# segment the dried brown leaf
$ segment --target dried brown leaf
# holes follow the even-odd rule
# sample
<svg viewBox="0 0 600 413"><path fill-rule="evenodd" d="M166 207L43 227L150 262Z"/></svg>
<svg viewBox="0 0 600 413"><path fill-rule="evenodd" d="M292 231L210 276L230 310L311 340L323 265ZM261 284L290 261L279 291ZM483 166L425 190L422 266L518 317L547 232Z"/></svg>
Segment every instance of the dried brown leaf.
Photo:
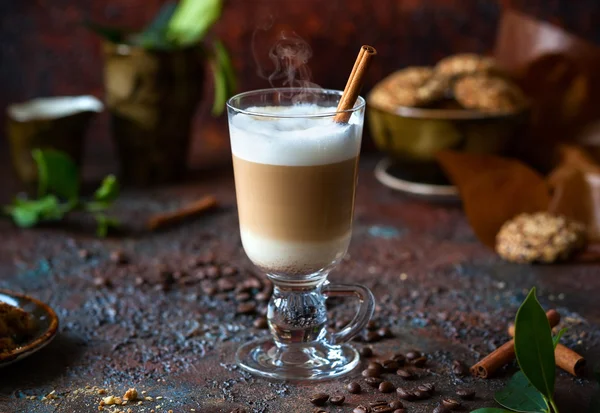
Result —
<svg viewBox="0 0 600 413"><path fill-rule="evenodd" d="M478 238L490 248L494 248L496 235L503 224L508 220L521 213L530 213L547 210L550 199L548 185L542 176L521 162L516 160L489 155L463 153L451 151L443 151L437 154L437 159L452 181L458 188L468 220Z"/></svg>

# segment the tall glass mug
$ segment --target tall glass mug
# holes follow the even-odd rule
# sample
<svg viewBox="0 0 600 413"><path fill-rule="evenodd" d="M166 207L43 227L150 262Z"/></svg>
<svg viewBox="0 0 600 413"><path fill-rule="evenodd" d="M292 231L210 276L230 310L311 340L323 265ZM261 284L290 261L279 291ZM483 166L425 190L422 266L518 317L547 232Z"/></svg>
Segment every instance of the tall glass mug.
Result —
<svg viewBox="0 0 600 413"><path fill-rule="evenodd" d="M364 116L365 100L359 97L346 125L333 121L341 92L321 89L269 89L241 93L228 101L229 125L242 244L249 258L274 283L274 291L268 307L268 320L271 337L244 344L238 351L236 357L239 365L252 373L279 379L325 379L341 375L353 369L359 361L358 353L347 342L361 330L372 316L374 305L372 293L364 286L328 284L327 275L345 256L351 237L358 164ZM325 299L333 296L356 297L360 304L356 315L351 323L338 332L329 333L326 328L328 321Z"/></svg>

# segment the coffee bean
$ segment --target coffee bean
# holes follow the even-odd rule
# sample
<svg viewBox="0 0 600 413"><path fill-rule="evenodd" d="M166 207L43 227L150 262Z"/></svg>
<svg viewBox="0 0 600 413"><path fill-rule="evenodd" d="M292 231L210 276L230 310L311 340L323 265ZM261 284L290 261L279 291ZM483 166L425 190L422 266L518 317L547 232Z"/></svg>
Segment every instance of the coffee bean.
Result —
<svg viewBox="0 0 600 413"><path fill-rule="evenodd" d="M243 408L237 408L233 409L230 413L247 413L247 410Z"/></svg>
<svg viewBox="0 0 600 413"><path fill-rule="evenodd" d="M236 274L237 273L237 269L233 267L229 266L225 266L222 270L222 274L225 276L231 276Z"/></svg>
<svg viewBox="0 0 600 413"><path fill-rule="evenodd" d="M424 367L427 361L427 357L423 356L421 356L411 361L412 364L417 367Z"/></svg>
<svg viewBox="0 0 600 413"><path fill-rule="evenodd" d="M456 395L462 399L467 400L471 400L475 398L476 392L472 390L464 389L459 389L456 391Z"/></svg>
<svg viewBox="0 0 600 413"><path fill-rule="evenodd" d="M220 291L225 292L232 291L235 287L235 283L231 280L226 278L222 278L217 281L217 287Z"/></svg>
<svg viewBox="0 0 600 413"><path fill-rule="evenodd" d="M406 380L410 380L415 378L415 375L411 372L407 370L403 369L398 369L396 372L397 375Z"/></svg>
<svg viewBox="0 0 600 413"><path fill-rule="evenodd" d="M365 377L378 377L381 375L381 371L380 369L368 368L362 371L362 376Z"/></svg>
<svg viewBox="0 0 600 413"><path fill-rule="evenodd" d="M442 403L443 406L451 410L455 410L461 407L461 404L458 400L450 398L444 398L441 403Z"/></svg>
<svg viewBox="0 0 600 413"><path fill-rule="evenodd" d="M432 395L428 392L417 389L413 391L412 392L416 398L420 400L429 399L431 396Z"/></svg>
<svg viewBox="0 0 600 413"><path fill-rule="evenodd" d="M387 327L383 327L376 331L380 338L391 338L394 336L391 330Z"/></svg>
<svg viewBox="0 0 600 413"><path fill-rule="evenodd" d="M393 411L392 407L391 409L386 403L386 405L375 407L374 406L371 410L372 413L392 413Z"/></svg>
<svg viewBox="0 0 600 413"><path fill-rule="evenodd" d="M262 286L260 281L256 278L254 277L250 277L243 282L245 283L243 283L245 287L251 290L258 290Z"/></svg>
<svg viewBox="0 0 600 413"><path fill-rule="evenodd" d="M372 357L373 355L373 353L372 348L367 346L368 347L362 347L359 351L360 356L365 358Z"/></svg>
<svg viewBox="0 0 600 413"><path fill-rule="evenodd" d="M315 408L313 411L313 413L329 413L325 410L320 408Z"/></svg>
<svg viewBox="0 0 600 413"><path fill-rule="evenodd" d="M429 393L429 394L433 394L435 390L435 388L434 384L430 383L423 383L417 387L418 390Z"/></svg>
<svg viewBox="0 0 600 413"><path fill-rule="evenodd" d="M136 286L140 286L144 284L145 282L144 278L139 276L137 276L136 278L135 276L134 285Z"/></svg>
<svg viewBox="0 0 600 413"><path fill-rule="evenodd" d="M464 376L467 374L468 370L466 366L460 361L456 360L454 360L452 364L452 370L455 375L460 376Z"/></svg>
<svg viewBox="0 0 600 413"><path fill-rule="evenodd" d="M129 261L127 257L123 251L119 250L115 250L110 253L110 259L113 263L120 264L125 264Z"/></svg>
<svg viewBox="0 0 600 413"><path fill-rule="evenodd" d="M94 278L93 283L95 286L99 288L104 287L110 287L112 284L110 280L110 279L103 277L99 276Z"/></svg>
<svg viewBox="0 0 600 413"><path fill-rule="evenodd" d="M368 377L364 379L364 382L371 387L378 388L379 386L383 381L383 380L377 377Z"/></svg>
<svg viewBox="0 0 600 413"><path fill-rule="evenodd" d="M369 331L364 337L364 341L368 343L372 343L375 342L380 341L381 337L374 331Z"/></svg>
<svg viewBox="0 0 600 413"><path fill-rule="evenodd" d="M434 407L433 413L450 413L450 410L445 407L440 405L435 408Z"/></svg>
<svg viewBox="0 0 600 413"><path fill-rule="evenodd" d="M381 363L374 361L370 361L367 366L367 368L375 369L376 370L380 372L383 372L383 367Z"/></svg>
<svg viewBox="0 0 600 413"><path fill-rule="evenodd" d="M220 273L219 268L216 266L212 265L208 267L207 267L205 271L208 278L214 279L219 277Z"/></svg>
<svg viewBox="0 0 600 413"><path fill-rule="evenodd" d="M378 328L378 324L373 320L371 320L367 323L366 328L367 330L372 331L377 329Z"/></svg>
<svg viewBox="0 0 600 413"><path fill-rule="evenodd" d="M407 352L405 356L407 360L411 361L420 357L421 357L421 353L419 351L415 350L410 350L412 351Z"/></svg>
<svg viewBox="0 0 600 413"><path fill-rule="evenodd" d="M207 285L202 287L204 293L209 296L213 296L216 294L217 290L217 288L212 285Z"/></svg>
<svg viewBox="0 0 600 413"><path fill-rule="evenodd" d="M394 391L395 389L395 387L391 382L387 381L383 381L379 386L379 391L383 393L390 393Z"/></svg>
<svg viewBox="0 0 600 413"><path fill-rule="evenodd" d="M369 407L362 405L358 405L357 407L353 409L353 413L371 413L371 409Z"/></svg>
<svg viewBox="0 0 600 413"><path fill-rule="evenodd" d="M256 328L260 329L264 329L268 328L268 322L266 317L259 317L254 320L253 325Z"/></svg>
<svg viewBox="0 0 600 413"><path fill-rule="evenodd" d="M374 401L368 403L368 406L372 408L384 406L388 407L388 405L387 401L382 399L379 399Z"/></svg>
<svg viewBox="0 0 600 413"><path fill-rule="evenodd" d="M250 314L256 311L256 304L253 302L243 302L245 303L241 303L237 306L236 313L239 314Z"/></svg>
<svg viewBox="0 0 600 413"><path fill-rule="evenodd" d="M400 387L399 386L396 390L396 391L398 395L401 399L409 401L417 399L416 398L416 396L410 391Z"/></svg>
<svg viewBox="0 0 600 413"><path fill-rule="evenodd" d="M318 406L323 406L328 401L329 397L329 395L325 393L316 393L318 394L313 394L310 398L310 402L315 405Z"/></svg>
<svg viewBox="0 0 600 413"><path fill-rule="evenodd" d="M385 360L382 362L382 366L385 371L389 373L392 373L398 370L399 366L397 362L393 360Z"/></svg>
<svg viewBox="0 0 600 413"><path fill-rule="evenodd" d="M390 358L395 361L400 365L404 365L406 359L404 355L401 353L396 353Z"/></svg>
<svg viewBox="0 0 600 413"><path fill-rule="evenodd" d="M390 407L394 409L402 409L404 407L402 402L400 401L394 400L396 401L391 401L389 404Z"/></svg>
<svg viewBox="0 0 600 413"><path fill-rule="evenodd" d="M330 397L329 402L334 405L339 406L343 405L345 398L343 395L335 395Z"/></svg>
<svg viewBox="0 0 600 413"><path fill-rule="evenodd" d="M397 409L392 412L394 413L406 413L406 410L402 408L401 409Z"/></svg>
<svg viewBox="0 0 600 413"><path fill-rule="evenodd" d="M361 391L361 386L356 382L350 382L346 387L349 393L354 394L359 394Z"/></svg>

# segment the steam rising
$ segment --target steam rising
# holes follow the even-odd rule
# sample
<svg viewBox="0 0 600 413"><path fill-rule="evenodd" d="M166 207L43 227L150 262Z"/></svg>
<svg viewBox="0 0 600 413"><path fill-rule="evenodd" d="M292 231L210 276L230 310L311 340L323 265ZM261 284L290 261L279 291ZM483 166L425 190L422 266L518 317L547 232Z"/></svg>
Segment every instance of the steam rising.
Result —
<svg viewBox="0 0 600 413"><path fill-rule="evenodd" d="M320 86L311 82L311 72L308 66L308 62L312 55L312 50L308 43L294 32L286 31L281 31L275 43L269 50L268 56L272 64L272 69L266 70L261 66L256 49L256 44L255 42L256 30L253 37L253 50L258 69L258 75L264 79L268 80L272 88L298 88L303 90L293 97L293 100L298 103L303 102L309 102L314 100L313 92L306 89L320 88ZM267 27L262 30L269 29Z"/></svg>

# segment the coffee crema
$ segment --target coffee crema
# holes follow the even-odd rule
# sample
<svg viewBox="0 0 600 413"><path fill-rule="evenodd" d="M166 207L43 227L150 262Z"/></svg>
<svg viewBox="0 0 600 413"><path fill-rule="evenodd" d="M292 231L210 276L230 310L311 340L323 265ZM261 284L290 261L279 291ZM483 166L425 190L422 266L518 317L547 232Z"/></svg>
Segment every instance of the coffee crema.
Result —
<svg viewBox="0 0 600 413"><path fill-rule="evenodd" d="M344 256L350 242L361 133L361 127L351 121L346 126L333 123L332 117L293 118L256 117L238 113L230 121L230 131L242 243L247 254L254 264L269 273L300 276L310 274L333 265ZM335 108L325 108L314 105L298 105L293 107L252 108L248 111L277 115L314 114L335 112Z"/></svg>

